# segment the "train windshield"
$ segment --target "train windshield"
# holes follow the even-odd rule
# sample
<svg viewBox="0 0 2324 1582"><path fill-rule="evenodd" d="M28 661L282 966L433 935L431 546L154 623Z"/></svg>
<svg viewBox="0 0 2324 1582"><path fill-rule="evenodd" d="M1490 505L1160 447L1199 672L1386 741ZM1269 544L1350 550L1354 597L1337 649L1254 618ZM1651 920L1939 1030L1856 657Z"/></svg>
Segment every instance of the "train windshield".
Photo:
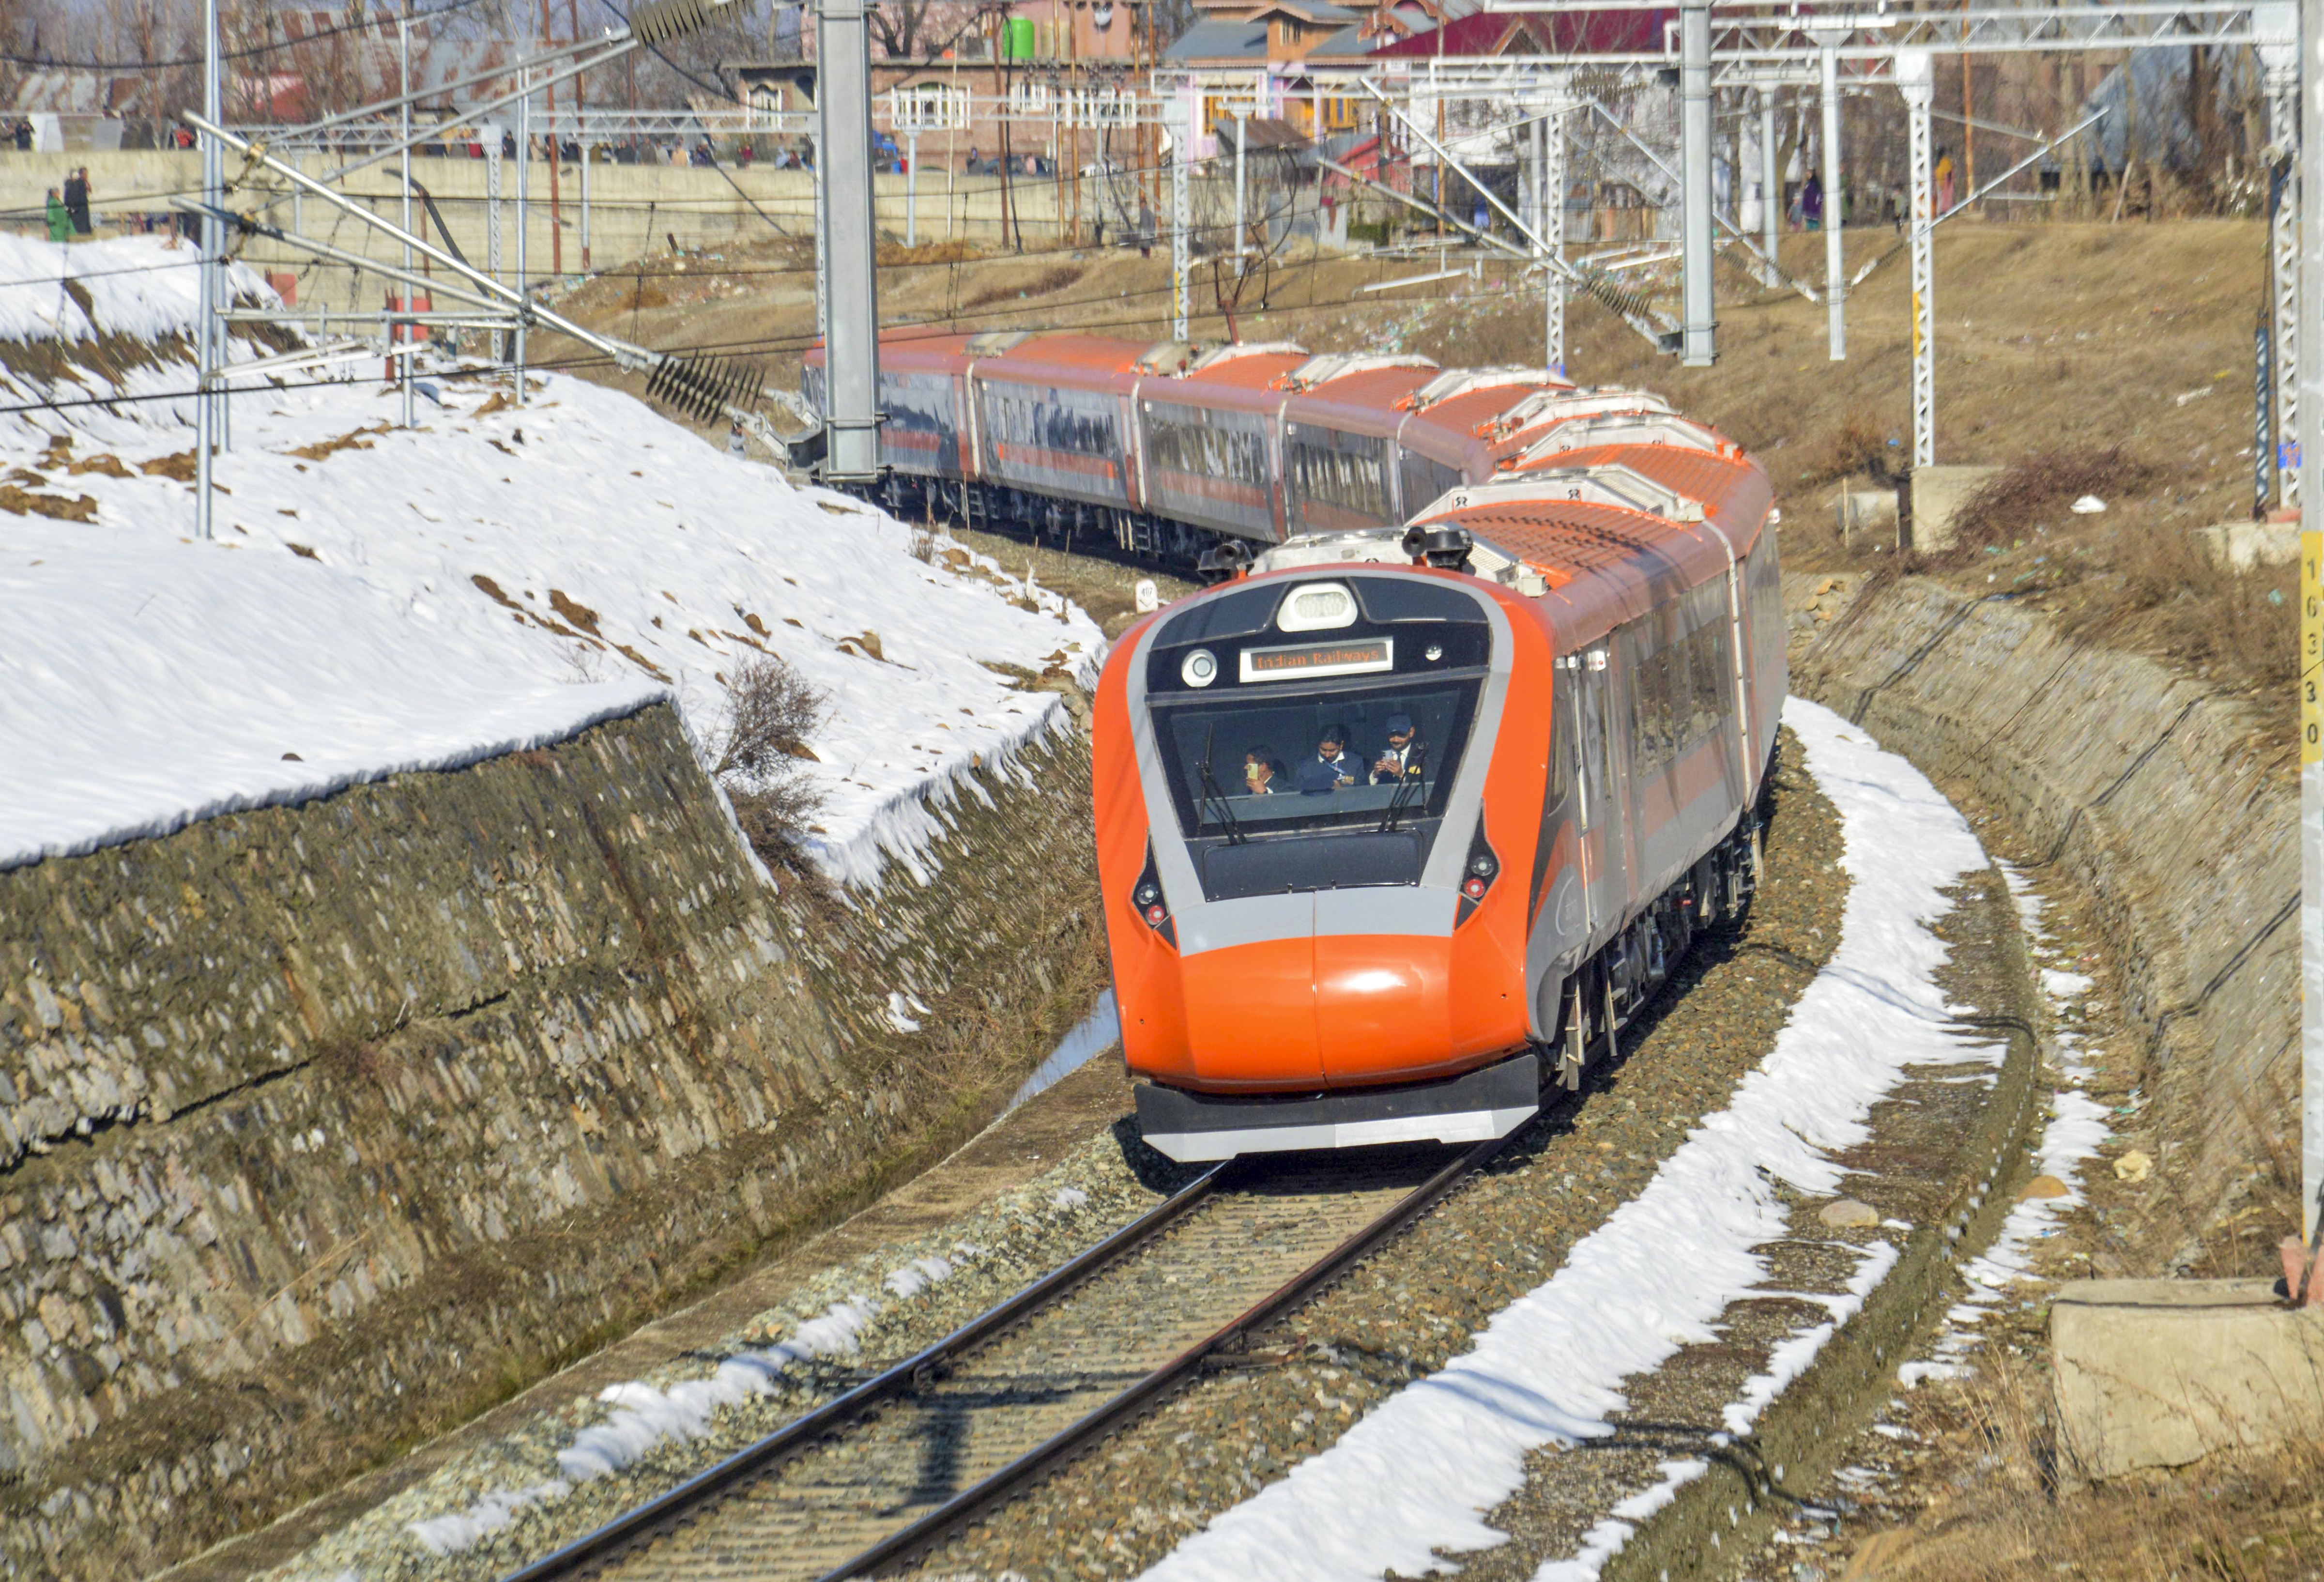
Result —
<svg viewBox="0 0 2324 1582"><path fill-rule="evenodd" d="M1183 829L1188 837L1250 836L1441 817L1471 728L1480 682L1475 679L1433 678L1350 689L1252 692L1156 705L1156 735Z"/></svg>

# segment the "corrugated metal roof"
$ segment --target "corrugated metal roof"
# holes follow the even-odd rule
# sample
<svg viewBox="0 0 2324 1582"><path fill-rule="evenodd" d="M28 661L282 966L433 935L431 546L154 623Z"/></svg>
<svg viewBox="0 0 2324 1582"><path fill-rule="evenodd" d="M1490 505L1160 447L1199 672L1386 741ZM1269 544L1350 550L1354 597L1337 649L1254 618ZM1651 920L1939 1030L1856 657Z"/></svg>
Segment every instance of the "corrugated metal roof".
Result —
<svg viewBox="0 0 2324 1582"><path fill-rule="evenodd" d="M1194 23L1164 51L1164 60L1173 61L1222 60L1265 61L1268 55L1268 31L1265 23L1236 19L1206 18Z"/></svg>

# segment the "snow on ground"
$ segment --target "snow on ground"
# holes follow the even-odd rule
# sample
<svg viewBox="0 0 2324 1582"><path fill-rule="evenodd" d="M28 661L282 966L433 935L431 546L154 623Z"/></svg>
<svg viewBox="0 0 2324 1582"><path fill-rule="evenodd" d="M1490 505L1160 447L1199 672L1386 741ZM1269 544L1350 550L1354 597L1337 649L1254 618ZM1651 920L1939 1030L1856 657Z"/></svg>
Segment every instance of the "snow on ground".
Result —
<svg viewBox="0 0 2324 1582"><path fill-rule="evenodd" d="M723 678L759 654L779 654L831 698L804 772L826 797L811 852L835 876L869 881L893 855L925 879L917 851L934 828L927 798L947 799L964 772L1062 725L1056 696L1019 689L1028 673L1092 675L1104 642L1095 625L1062 598L966 553L916 560L912 530L844 496L790 487L772 468L726 456L623 394L552 374L518 407L509 384L431 378L413 430L397 430L401 397L372 382L256 388L234 399L233 449L217 459L217 542L194 542L191 484L142 467L191 456L190 412L176 402L0 412L0 475L12 493L93 516L0 515L0 868L168 829L219 811L302 799L406 769L450 766L560 736L666 696L678 700L698 743L719 739L727 714ZM85 337L90 328L150 336L184 322L193 275L180 254L143 238L60 248L0 238L0 338ZM61 384L39 358L6 375L8 407L56 396L178 393L191 382L182 361L116 370L118 384L67 360ZM89 314L59 284L61 253L92 303Z"/></svg>
<svg viewBox="0 0 2324 1582"><path fill-rule="evenodd" d="M186 330L198 302L198 256L190 245L173 247L161 236L137 236L99 243L59 245L0 232L0 338L21 342L87 339L102 333L150 340ZM277 301L258 274L240 264L231 264L227 287L235 296L273 305Z"/></svg>
<svg viewBox="0 0 2324 1582"><path fill-rule="evenodd" d="M1102 992L1090 1013L1065 1034L1050 1055L1029 1075L1009 1102L1003 1114L1015 1109L1086 1063L1090 1059L1119 1043L1121 1034L1119 1011L1114 990L1111 987Z"/></svg>
<svg viewBox="0 0 2324 1582"><path fill-rule="evenodd" d="M1158 1582L1222 1582L1258 1575L1286 1582L1416 1575L1443 1568L1435 1555L1501 1543L1484 1516L1521 1485L1527 1452L1606 1435L1626 1377L1656 1367L1685 1344L1712 1340L1719 1315L1766 1276L1755 1246L1790 1233L1775 1180L1816 1196L1836 1190L1843 1173L1829 1155L1865 1138L1869 1108L1914 1065L1958 1061L1966 1049L1934 976L1947 952L1931 928L1952 905L1943 892L1987 859L1966 823L1916 770L1831 712L1794 698L1784 708L1816 782L1841 814L1849 889L1836 953L1802 996L1766 1062L1739 1085L1729 1108L1706 1117L1640 1194L1577 1245L1551 1280L1499 1313L1467 1355L1382 1403L1336 1443L1242 1504L1222 1513L1146 1574ZM1625 1503L1591 1534L1582 1553L1549 1563L1537 1575L1567 1582L1595 1577L1636 1526L1703 1465L1673 1461L1662 1484ZM1869 1292L1896 1255L1886 1245L1871 1250L1830 1318L1780 1353L1756 1400L1770 1400Z"/></svg>

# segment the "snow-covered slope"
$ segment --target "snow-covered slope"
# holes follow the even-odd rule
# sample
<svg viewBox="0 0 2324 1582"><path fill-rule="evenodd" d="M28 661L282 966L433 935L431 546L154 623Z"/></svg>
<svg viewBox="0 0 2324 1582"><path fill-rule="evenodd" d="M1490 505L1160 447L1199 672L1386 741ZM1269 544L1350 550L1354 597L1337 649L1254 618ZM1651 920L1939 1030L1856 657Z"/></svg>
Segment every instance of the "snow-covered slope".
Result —
<svg viewBox="0 0 2324 1582"><path fill-rule="evenodd" d="M176 402L15 412L0 419L0 867L167 828L213 811L300 798L405 768L457 764L674 696L699 740L715 739L724 722L724 676L757 653L778 653L831 695L832 710L804 770L828 795L815 854L836 874L873 877L883 848L908 856L926 822L922 796L977 759L1008 753L1052 723L1056 698L1019 689L1026 671L1087 671L1102 635L1064 600L963 554L916 560L911 530L851 500L788 486L772 468L725 456L622 394L552 375L519 408L507 384L434 380L413 431L395 429L401 400L375 383L258 390L234 398L233 449L217 462L217 542L194 542L189 432ZM135 240L70 250L99 314L98 328L166 329L181 254ZM16 242L0 249L0 337L54 337L56 319L26 324L33 267L57 292L56 248ZM119 374L124 393L184 389L185 365L165 361ZM70 365L57 396L114 393L99 375ZM20 370L8 405L49 394Z"/></svg>

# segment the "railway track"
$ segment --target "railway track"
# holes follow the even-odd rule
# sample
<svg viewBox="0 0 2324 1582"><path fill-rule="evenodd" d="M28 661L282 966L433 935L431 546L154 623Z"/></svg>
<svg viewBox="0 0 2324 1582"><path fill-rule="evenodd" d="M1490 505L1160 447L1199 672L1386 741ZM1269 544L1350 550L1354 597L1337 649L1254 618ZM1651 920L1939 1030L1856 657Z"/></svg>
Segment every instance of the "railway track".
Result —
<svg viewBox="0 0 2324 1582"><path fill-rule="evenodd" d="M1212 1170L1123 1229L924 1350L676 1487L507 1577L506 1582L581 1577L719 1578L812 1582L872 1575L939 1541L1153 1405L1202 1369L1266 1363L1250 1339L1414 1220L1503 1148L1505 1138L1452 1153L1435 1147L1370 1159L1242 1160Z"/></svg>

